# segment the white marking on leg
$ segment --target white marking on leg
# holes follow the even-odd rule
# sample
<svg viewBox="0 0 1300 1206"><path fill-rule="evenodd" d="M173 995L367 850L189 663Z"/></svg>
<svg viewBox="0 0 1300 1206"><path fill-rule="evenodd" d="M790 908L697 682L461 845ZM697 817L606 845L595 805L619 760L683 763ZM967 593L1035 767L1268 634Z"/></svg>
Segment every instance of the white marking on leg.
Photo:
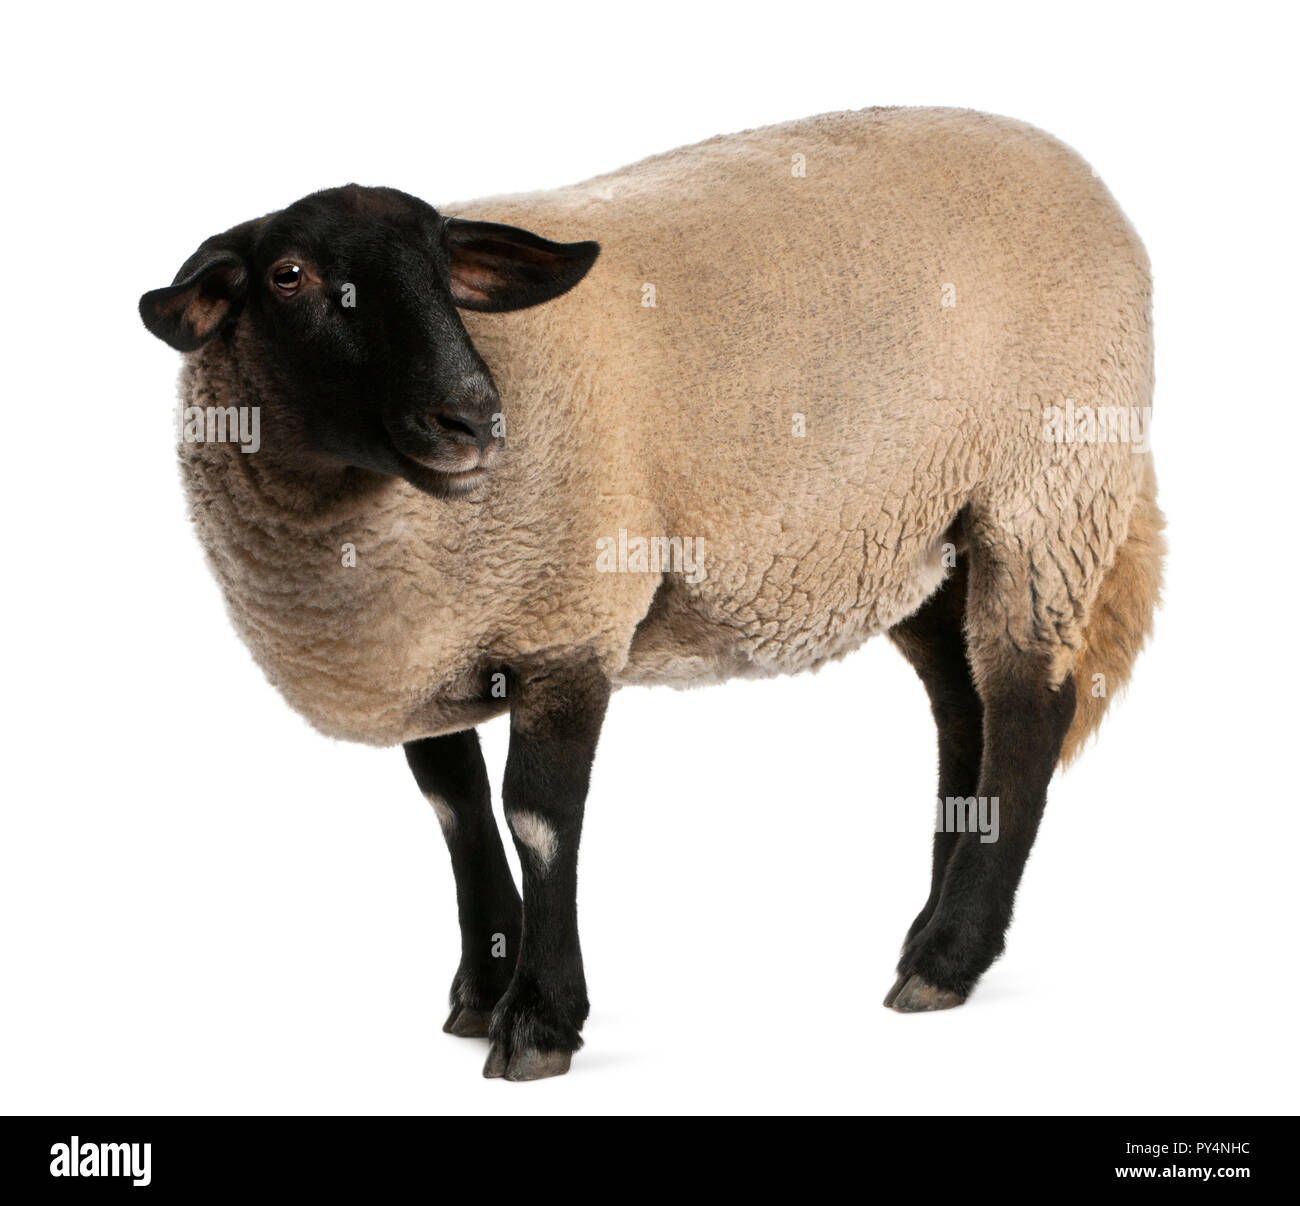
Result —
<svg viewBox="0 0 1300 1206"><path fill-rule="evenodd" d="M517 838L537 856L543 870L547 870L554 859L558 848L558 837L553 828L546 820L531 812L521 811L511 813L508 818L511 827Z"/></svg>
<svg viewBox="0 0 1300 1206"><path fill-rule="evenodd" d="M433 809L444 834L449 836L455 828L457 821L457 815L444 798L435 793L426 793L426 797Z"/></svg>

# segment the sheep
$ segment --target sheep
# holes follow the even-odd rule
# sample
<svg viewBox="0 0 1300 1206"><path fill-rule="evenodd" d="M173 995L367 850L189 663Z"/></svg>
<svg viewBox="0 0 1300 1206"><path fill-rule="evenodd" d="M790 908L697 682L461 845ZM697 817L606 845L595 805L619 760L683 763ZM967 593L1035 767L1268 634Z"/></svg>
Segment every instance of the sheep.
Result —
<svg viewBox="0 0 1300 1206"><path fill-rule="evenodd" d="M403 749L446 837L455 876L462 944L445 1030L490 1040L484 1075L518 1082L567 1072L589 1009L576 917L576 863L590 770L610 694L631 683L683 686L811 670L885 633L922 678L938 730L940 811L929 896L907 933L886 1005L905 1014L960 1006L1001 950L1051 777L1095 728L1149 633L1160 588L1163 541L1149 446L1098 436L1079 416L1110 407L1145 434L1153 390L1149 267L1141 242L1102 183L1070 148L1020 121L954 109L867 109L716 137L568 188L443 207L391 189L347 184L206 239L169 285L140 299L146 328L186 355L179 389L187 409L250 408L260 415L260 446L251 456L234 441L182 440L179 455L193 523L240 636L288 703L328 736ZM475 726L508 711L511 727L502 798L522 869L522 903L504 855ZM944 818L943 801L997 808L997 841Z"/></svg>

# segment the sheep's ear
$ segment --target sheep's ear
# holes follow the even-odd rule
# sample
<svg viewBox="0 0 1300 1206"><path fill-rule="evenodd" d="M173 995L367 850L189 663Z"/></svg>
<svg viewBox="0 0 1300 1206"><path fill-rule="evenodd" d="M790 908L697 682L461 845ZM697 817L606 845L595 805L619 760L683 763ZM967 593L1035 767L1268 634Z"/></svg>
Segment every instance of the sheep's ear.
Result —
<svg viewBox="0 0 1300 1206"><path fill-rule="evenodd" d="M185 352L197 349L215 335L225 322L236 315L247 293L249 274L244 258L237 252L227 249L200 248L182 267L172 285L146 293L140 298L139 311L145 325L152 333L177 350Z"/></svg>
<svg viewBox="0 0 1300 1206"><path fill-rule="evenodd" d="M445 235L451 259L451 291L454 304L465 309L494 312L516 310L546 302L572 289L586 274L601 251L597 242L556 243L510 225L454 219L446 220Z"/></svg>

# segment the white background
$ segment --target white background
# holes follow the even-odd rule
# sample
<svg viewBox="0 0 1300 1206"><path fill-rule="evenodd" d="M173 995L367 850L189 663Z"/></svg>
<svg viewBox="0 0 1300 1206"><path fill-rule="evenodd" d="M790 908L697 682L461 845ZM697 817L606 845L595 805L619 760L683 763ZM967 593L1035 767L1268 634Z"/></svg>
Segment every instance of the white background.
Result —
<svg viewBox="0 0 1300 1206"><path fill-rule="evenodd" d="M1295 483L1295 32L1284 6L795 4L397 5L113 5L11 14L3 82L9 181L4 193L6 767L0 861L0 1109L10 1112L1264 1112L1296 1109ZM686 692L626 690L611 705L589 802L579 898L593 1012L569 1077L519 1086L479 1078L486 1046L440 1033L458 948L450 868L434 818L410 780L401 753L334 744L316 735L275 696L232 633L186 521L173 454L172 406L179 358L139 326L137 295L166 282L203 237L316 189L352 180L401 187L434 202L563 184L717 133L868 104L958 104L1028 119L1076 146L1109 184L1149 246L1157 284L1156 458L1171 547L1164 612L1132 685L1081 762L1054 785L1005 955L964 1009L906 1017L881 1008L902 934L927 895L934 733L920 683L883 640L815 676ZM495 784L504 759L504 721L483 733Z"/></svg>

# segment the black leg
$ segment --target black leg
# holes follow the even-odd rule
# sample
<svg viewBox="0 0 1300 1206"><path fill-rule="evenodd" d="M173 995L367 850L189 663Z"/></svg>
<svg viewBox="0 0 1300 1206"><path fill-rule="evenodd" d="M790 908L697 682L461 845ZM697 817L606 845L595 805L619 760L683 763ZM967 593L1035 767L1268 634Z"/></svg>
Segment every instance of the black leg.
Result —
<svg viewBox="0 0 1300 1206"><path fill-rule="evenodd" d="M1025 654L1015 675L1004 675L983 683L984 735L978 796L997 804L997 839L986 843L979 832L956 834L933 913L905 946L898 968L900 981L893 994L892 1007L903 1012L921 1012L961 1004L989 965L1001 954L1015 896L1044 809L1047 789L1074 711L1075 695L1072 677L1052 688L1048 666Z"/></svg>
<svg viewBox="0 0 1300 1206"><path fill-rule="evenodd" d="M521 906L491 809L490 787L476 731L466 731L407 743L404 750L419 787L433 806L449 849L455 878L462 943L461 960L450 993L451 1011L443 1029L463 1037L485 1037L492 1009L510 982L520 945Z"/></svg>
<svg viewBox="0 0 1300 1206"><path fill-rule="evenodd" d="M967 587L967 562L964 555L941 587L915 614L889 632L892 640L915 669L927 692L938 733L938 800L974 796L978 786L983 740L983 707L971 675L963 629ZM927 901L907 932L905 946L927 924L939 901L947 865L960 835L955 830L939 827L934 834L931 888ZM904 981L900 979L883 1003L891 1005Z"/></svg>
<svg viewBox="0 0 1300 1206"><path fill-rule="evenodd" d="M568 1070L571 1053L581 1046L580 1030L589 1010L578 934L576 899L578 849L589 775L610 690L606 677L593 663L534 668L515 675L510 682L511 732L504 791L507 819L514 835L524 877L524 934L515 976L490 1021L492 1045L483 1075L519 1081L558 1075Z"/></svg>

